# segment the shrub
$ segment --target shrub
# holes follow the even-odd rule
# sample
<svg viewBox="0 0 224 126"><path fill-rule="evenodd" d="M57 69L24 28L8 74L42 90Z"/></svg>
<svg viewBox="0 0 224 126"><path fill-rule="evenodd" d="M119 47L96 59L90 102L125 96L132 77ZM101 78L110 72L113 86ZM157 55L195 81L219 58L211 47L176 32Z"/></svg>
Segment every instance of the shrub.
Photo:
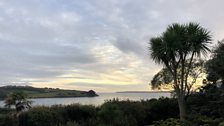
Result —
<svg viewBox="0 0 224 126"><path fill-rule="evenodd" d="M66 110L67 118L67 119L71 121L75 121L79 123L83 121L85 121L92 118L96 118L97 114L96 109L94 106L90 105L85 105L74 104L70 105L64 106L65 112Z"/></svg>
<svg viewBox="0 0 224 126"><path fill-rule="evenodd" d="M46 126L65 125L73 125L82 124L82 126L89 126L94 125L97 123L93 121L96 120L96 116L97 114L96 109L94 106L88 105L83 105L74 104L65 106L60 105L56 105L51 107L47 107L43 106L35 107L28 111L23 113L20 117L20 122L21 122L23 126ZM75 124L71 124L75 122L77 123Z"/></svg>
<svg viewBox="0 0 224 126"><path fill-rule="evenodd" d="M156 99L152 99L146 102L145 104L147 105L146 110L147 113L145 122L147 122L147 124L152 124L153 121L164 120L168 118L175 118L179 117L179 113L178 104L176 99L162 98L161 98L157 100Z"/></svg>
<svg viewBox="0 0 224 126"><path fill-rule="evenodd" d="M222 122L220 122L218 126L224 126L224 121Z"/></svg>
<svg viewBox="0 0 224 126"><path fill-rule="evenodd" d="M62 105L55 105L50 107L42 106L35 107L21 114L19 118L19 121L22 126L65 126L69 125L90 126L131 126L140 126L152 124L152 122L163 119L164 120L168 118L173 118L178 117L178 110L177 103L176 99L161 98L159 99L155 99L144 101L133 101L125 100L127 101L111 100L106 102L102 105L98 107L93 106L89 105L81 105L77 104L67 105L66 106Z"/></svg>
<svg viewBox="0 0 224 126"><path fill-rule="evenodd" d="M214 118L201 115L190 115L187 120L188 122L188 124L189 122L191 126L208 126L206 125L211 126L218 126L223 120L224 122L223 118Z"/></svg>
<svg viewBox="0 0 224 126"><path fill-rule="evenodd" d="M156 120L152 126L188 126L182 122L178 119L172 118L168 118L170 119L167 119L163 121L163 120L157 121Z"/></svg>
<svg viewBox="0 0 224 126"><path fill-rule="evenodd" d="M7 115L0 115L0 126L17 126L18 122L19 121L15 119L9 114L5 114Z"/></svg>
<svg viewBox="0 0 224 126"><path fill-rule="evenodd" d="M201 92L198 92L193 94L188 97L187 103L190 111L188 112L193 115L194 114L204 115L205 116L215 118L223 118L224 112L224 95L224 90L213 85L210 84L205 86L201 89Z"/></svg>
<svg viewBox="0 0 224 126"><path fill-rule="evenodd" d="M113 104L113 103L111 104L107 103L103 105L100 110L98 114L99 116L99 120L100 124L99 125L105 126L103 125L116 126L136 126L137 124L137 122L135 118L131 115L125 115L123 111L121 110L117 104Z"/></svg>
<svg viewBox="0 0 224 126"><path fill-rule="evenodd" d="M54 126L56 124L54 118L53 119L53 114L50 108L48 107L41 106L39 107L35 107L26 112L23 113L20 117L20 122L21 122L23 126Z"/></svg>
<svg viewBox="0 0 224 126"><path fill-rule="evenodd" d="M78 123L69 121L70 122L68 122L65 124L60 124L57 126L80 126Z"/></svg>

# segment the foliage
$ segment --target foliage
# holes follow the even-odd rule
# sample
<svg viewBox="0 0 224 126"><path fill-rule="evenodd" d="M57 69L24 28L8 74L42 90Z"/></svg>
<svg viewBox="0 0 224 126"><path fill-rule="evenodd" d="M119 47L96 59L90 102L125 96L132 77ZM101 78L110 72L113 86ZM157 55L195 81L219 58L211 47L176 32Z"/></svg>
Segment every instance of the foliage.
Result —
<svg viewBox="0 0 224 126"><path fill-rule="evenodd" d="M79 126L79 124L75 122L67 122L66 126Z"/></svg>
<svg viewBox="0 0 224 126"><path fill-rule="evenodd" d="M224 121L222 122L220 122L218 126L224 126Z"/></svg>
<svg viewBox="0 0 224 126"><path fill-rule="evenodd" d="M161 98L159 99L154 99L143 101L128 101L110 100L106 102L101 106L97 107L89 105L83 105L75 104L63 106L64 105L55 105L50 107L44 106L37 106L32 108L28 111L23 112L19 117L19 121L12 118L8 118L7 114L4 114L4 116L0 116L0 120L11 120L9 122L3 121L0 124L7 124L14 121L16 124L16 122L22 126L65 126L69 125L82 126L135 126L141 126L151 124L156 121L163 119L172 118L178 118L178 110L177 99Z"/></svg>
<svg viewBox="0 0 224 126"><path fill-rule="evenodd" d="M224 40L219 42L218 43L218 44L212 52L212 58L207 62L207 66L208 76L207 78L208 80L213 82L214 84L218 79L222 79L223 83L224 81Z"/></svg>
<svg viewBox="0 0 224 126"><path fill-rule="evenodd" d="M18 120L11 116L12 115L7 114L5 115L0 115L0 126L18 126L17 123L18 125Z"/></svg>
<svg viewBox="0 0 224 126"><path fill-rule="evenodd" d="M146 103L148 107L149 106L151 106L146 108L147 116L146 122L149 124L150 124L154 121L163 120L169 118L177 118L179 117L178 114L179 113L177 100L175 99L161 98L158 100L153 99Z"/></svg>
<svg viewBox="0 0 224 126"><path fill-rule="evenodd" d="M13 92L9 94L5 100L5 106L9 108L12 106L14 106L16 108L16 112L18 113L26 109L30 109L31 108L31 104L32 102L28 100L27 101L27 96L24 92L20 91L16 92Z"/></svg>
<svg viewBox="0 0 224 126"><path fill-rule="evenodd" d="M186 87L186 95L187 97L190 93L195 91L195 90L191 88L196 84L197 80L197 79L201 78L204 73L205 75L205 71L204 62L201 60L193 60L192 63L192 67L189 72L189 77ZM151 82L152 88L154 89L158 88L159 89L164 85L171 85L173 88L174 79L172 75L168 69L166 68L164 68L161 70L155 75L154 76ZM181 77L180 68L178 70L177 77L179 78ZM186 64L188 65L187 62Z"/></svg>
<svg viewBox="0 0 224 126"><path fill-rule="evenodd" d="M218 118L224 118L224 98L224 90L221 88L216 87L215 85L209 84L201 88L201 91L193 94L189 97L187 102L192 114L196 114L195 113L209 117Z"/></svg>
<svg viewBox="0 0 224 126"><path fill-rule="evenodd" d="M173 87L178 99L180 114L181 119L184 120L186 116L186 112L185 97L188 93L187 92L189 91L188 80L189 74L192 69L192 64L193 60L197 57L200 57L202 53L203 54L205 55L209 51L208 45L211 41L211 37L210 32L205 29L198 24L194 23L190 23L186 24L174 24L170 25L162 35L158 37L151 38L149 45L150 45L149 50L151 54L151 58L157 63L159 64L163 64L173 76Z"/></svg>
<svg viewBox="0 0 224 126"><path fill-rule="evenodd" d="M200 90L200 92L195 92L189 96L188 101L187 99L187 104L189 108L188 113L190 114L189 115L186 121L182 122L176 119L171 119L156 121L154 122L154 126L165 126L169 125L192 126L219 126L223 125L224 119L224 95L224 90L221 88L219 88L212 84L210 84L203 86Z"/></svg>
<svg viewBox="0 0 224 126"><path fill-rule="evenodd" d="M164 68L160 70L157 74L153 76L153 80L152 78L150 85L151 83L152 89L154 89L159 88L159 90L161 86L165 84L171 84L173 80L173 76L172 75L167 68Z"/></svg>
<svg viewBox="0 0 224 126"><path fill-rule="evenodd" d="M184 123L182 122L178 119L172 118L170 118L166 120L155 121L153 125L150 126L184 126Z"/></svg>
<svg viewBox="0 0 224 126"><path fill-rule="evenodd" d="M1 108L0 106L0 114L4 114L11 113L13 111L9 108Z"/></svg>
<svg viewBox="0 0 224 126"><path fill-rule="evenodd" d="M91 123L95 123L90 119L95 120L96 120L96 113L97 115L96 109L94 106L84 105L83 106L78 104L74 104L65 106L57 105L50 107L43 106L35 107L30 110L29 111L22 114L20 120L23 124L23 126L46 126L65 125L71 125L72 122L75 122L83 126L92 126L88 124Z"/></svg>
<svg viewBox="0 0 224 126"><path fill-rule="evenodd" d="M174 118L170 118L165 120L155 121L153 125L150 126L219 126L223 125L223 118L210 118L205 116L199 115L190 115L187 119L186 121L182 121L178 119Z"/></svg>
<svg viewBox="0 0 224 126"><path fill-rule="evenodd" d="M223 118L214 118L201 115L195 114L197 115L192 115L188 117L188 119L186 123L189 125L194 126L218 126L223 120Z"/></svg>

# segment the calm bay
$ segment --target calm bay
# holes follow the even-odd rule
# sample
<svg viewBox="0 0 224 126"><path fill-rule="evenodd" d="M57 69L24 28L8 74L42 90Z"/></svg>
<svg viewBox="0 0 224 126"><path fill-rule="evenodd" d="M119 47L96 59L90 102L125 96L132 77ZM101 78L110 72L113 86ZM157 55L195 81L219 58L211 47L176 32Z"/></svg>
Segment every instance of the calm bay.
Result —
<svg viewBox="0 0 224 126"><path fill-rule="evenodd" d="M96 97L80 97L62 98L41 98L31 99L31 101L33 101L32 105L35 106L43 105L45 106L49 106L59 104L66 105L78 103L78 104L87 105L93 105L97 106L103 104L105 101L113 99L126 100L136 101L152 99L152 98L169 97L170 97L170 93L168 92L145 92L139 93L140 92L136 93L97 93L100 95ZM0 101L0 107L3 107L4 105L4 101Z"/></svg>

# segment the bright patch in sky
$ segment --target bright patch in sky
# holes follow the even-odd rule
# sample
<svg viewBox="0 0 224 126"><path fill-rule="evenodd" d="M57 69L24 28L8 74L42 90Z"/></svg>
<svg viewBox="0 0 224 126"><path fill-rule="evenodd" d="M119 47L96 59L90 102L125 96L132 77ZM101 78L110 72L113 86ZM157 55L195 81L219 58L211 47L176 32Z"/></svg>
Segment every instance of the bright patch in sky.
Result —
<svg viewBox="0 0 224 126"><path fill-rule="evenodd" d="M224 38L224 18L222 13L224 10L224 1L220 0L210 1L212 0L168 0L97 0L2 0L0 4L0 59L1 63L0 68L0 85L29 85L41 87L48 87L72 89L87 90L91 89L102 92L106 92L130 90L149 90L150 86L148 84L154 74L159 71L162 66L156 65L150 58L147 48L149 39L158 35L163 32L168 25L175 22L182 23L186 23L191 21L198 22L203 26L211 31L213 35L213 41L215 42Z"/></svg>

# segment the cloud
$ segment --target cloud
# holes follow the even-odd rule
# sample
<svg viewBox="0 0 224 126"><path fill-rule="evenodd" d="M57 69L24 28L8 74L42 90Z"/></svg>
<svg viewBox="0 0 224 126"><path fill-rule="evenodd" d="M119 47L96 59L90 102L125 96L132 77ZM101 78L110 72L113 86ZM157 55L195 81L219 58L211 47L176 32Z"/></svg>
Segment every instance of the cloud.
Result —
<svg viewBox="0 0 224 126"><path fill-rule="evenodd" d="M20 85L25 84L43 87L43 86L82 89L92 88L101 91L114 91L123 89L128 90L136 89L141 90L148 90L148 83L156 72L162 67L155 64L150 58L147 48L149 39L162 33L168 25L175 22L184 23L191 21L198 22L207 28L212 31L214 41L221 40L224 35L224 25L222 25L224 19L222 15L224 1L219 0L215 1L203 0L186 0L182 1L174 0L169 1L161 0L141 0L137 1L133 0L108 0L106 3L105 0L85 0L81 1L75 0L49 0L45 1L35 0L22 0L18 1L12 0L0 1L0 59L1 63L0 68L0 84L3 85L15 84Z"/></svg>

